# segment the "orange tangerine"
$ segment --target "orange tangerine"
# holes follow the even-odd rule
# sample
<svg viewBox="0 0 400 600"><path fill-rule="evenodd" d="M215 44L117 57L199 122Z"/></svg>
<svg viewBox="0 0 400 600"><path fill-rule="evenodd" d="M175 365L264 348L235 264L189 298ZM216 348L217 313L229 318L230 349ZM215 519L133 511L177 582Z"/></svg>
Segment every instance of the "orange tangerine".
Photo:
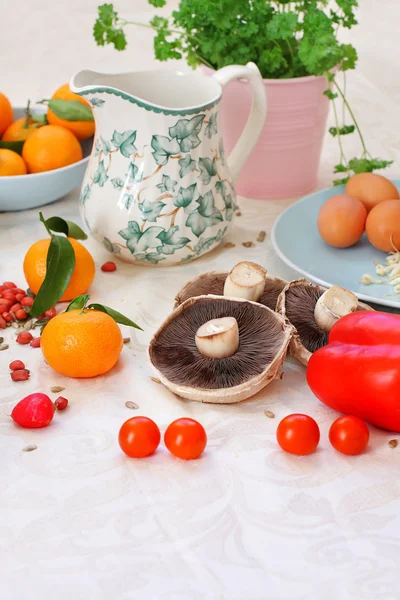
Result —
<svg viewBox="0 0 400 600"><path fill-rule="evenodd" d="M70 301L76 297L86 292L93 281L95 274L95 267L93 258L86 248L78 241L72 238L68 238L74 249L76 264L69 284L60 301ZM50 238L36 241L29 249L25 256L23 266L25 277L29 287L35 295L37 294L44 280L46 273L46 264L48 251L50 243Z"/></svg>

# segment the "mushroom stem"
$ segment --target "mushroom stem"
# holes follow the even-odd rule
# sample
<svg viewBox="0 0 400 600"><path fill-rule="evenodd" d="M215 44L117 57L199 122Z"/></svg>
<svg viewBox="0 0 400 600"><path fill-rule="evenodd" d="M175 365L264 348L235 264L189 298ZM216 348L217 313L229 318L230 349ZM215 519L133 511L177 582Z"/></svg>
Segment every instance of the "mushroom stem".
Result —
<svg viewBox="0 0 400 600"><path fill-rule="evenodd" d="M257 302L262 295L265 287L267 272L264 268L257 264L252 262L241 262L236 265L227 276L224 287L224 296L241 298Z"/></svg>
<svg viewBox="0 0 400 600"><path fill-rule="evenodd" d="M315 307L314 313L314 317L317 324L324 332L329 332L333 325L342 317L355 311L358 306L358 298L352 292L338 286L332 286L331 288L324 292L318 300Z"/></svg>
<svg viewBox="0 0 400 600"><path fill-rule="evenodd" d="M234 317L225 317L214 319L207 322L198 329L196 333L195 339L198 350L204 356L212 358L223 358L231 356L237 351L239 344L239 333L237 321Z"/></svg>

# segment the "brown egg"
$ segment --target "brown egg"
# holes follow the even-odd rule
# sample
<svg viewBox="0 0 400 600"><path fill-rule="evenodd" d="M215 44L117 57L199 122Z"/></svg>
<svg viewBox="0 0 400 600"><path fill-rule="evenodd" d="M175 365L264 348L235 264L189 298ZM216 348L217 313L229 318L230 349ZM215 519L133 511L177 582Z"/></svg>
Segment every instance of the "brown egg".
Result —
<svg viewBox="0 0 400 600"><path fill-rule="evenodd" d="M400 249L400 200L387 200L380 203L373 208L368 215L366 223L366 233L369 241L374 247L385 252L389 252L395 249Z"/></svg>
<svg viewBox="0 0 400 600"><path fill-rule="evenodd" d="M317 223L319 232L322 238L327 244L339 248L345 248L354 245L361 237L365 229L365 223L367 215L367 211L361 202L356 198L346 195L338 195L332 197L324 204L320 210Z"/></svg>
<svg viewBox="0 0 400 600"><path fill-rule="evenodd" d="M376 205L381 202L386 200L399 198L399 193L395 185L389 180L383 176L375 173L360 173L351 177L347 183L345 189L345 194L358 198L364 205L368 212Z"/></svg>

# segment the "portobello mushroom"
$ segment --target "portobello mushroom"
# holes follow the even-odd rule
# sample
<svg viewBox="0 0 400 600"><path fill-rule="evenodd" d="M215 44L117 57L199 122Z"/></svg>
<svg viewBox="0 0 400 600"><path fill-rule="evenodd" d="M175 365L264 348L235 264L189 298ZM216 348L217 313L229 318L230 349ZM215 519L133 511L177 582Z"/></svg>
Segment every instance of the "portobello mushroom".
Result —
<svg viewBox="0 0 400 600"><path fill-rule="evenodd" d="M294 326L294 332L290 344L290 353L306 366L313 352L328 343L328 334L330 329L338 319L348 313L363 310L374 310L366 304L359 302L355 294L337 286L333 286L328 290L309 282L305 279L299 279L287 284L279 296L276 309L284 317Z"/></svg>
<svg viewBox="0 0 400 600"><path fill-rule="evenodd" d="M242 299L208 295L189 298L179 305L161 326L154 336L149 347L149 360L158 378L171 391L181 397L202 402L219 403L233 403L242 401L254 395L279 375L280 368L285 358L293 328L285 318L260 304ZM238 329L238 341L235 335Z"/></svg>
<svg viewBox="0 0 400 600"><path fill-rule="evenodd" d="M233 268L231 272L224 271L218 272L214 271L203 274L189 281L177 295L175 299L175 309L185 301L190 298L209 294L214 295L223 296L228 277L232 278L232 274L244 265L246 266L250 265L255 272L264 271L264 277L265 283L263 292L257 301L270 309L275 311L278 297L287 283L279 278L274 278L268 277L265 269L254 263L247 262L240 263ZM232 284L227 295L236 297L240 290L236 293L233 293Z"/></svg>

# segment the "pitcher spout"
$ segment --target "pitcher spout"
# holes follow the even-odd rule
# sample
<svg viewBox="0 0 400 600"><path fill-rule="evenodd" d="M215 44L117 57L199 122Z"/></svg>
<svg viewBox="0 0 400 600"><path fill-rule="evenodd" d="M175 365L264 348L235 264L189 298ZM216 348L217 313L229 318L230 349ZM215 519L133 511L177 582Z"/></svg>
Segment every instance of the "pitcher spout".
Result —
<svg viewBox="0 0 400 600"><path fill-rule="evenodd" d="M71 91L79 95L85 92L89 92L97 88L105 83L105 79L108 76L89 70L83 70L75 74L74 74L70 81L70 87Z"/></svg>
<svg viewBox="0 0 400 600"><path fill-rule="evenodd" d="M205 109L219 102L222 92L221 85L215 80L193 72L185 73L160 70L141 71L128 73L110 74L101 73L90 70L83 70L74 75L70 82L71 91L82 96L99 92L117 95L141 105L145 108L156 111L166 111L170 114L179 114L185 111L194 113Z"/></svg>

